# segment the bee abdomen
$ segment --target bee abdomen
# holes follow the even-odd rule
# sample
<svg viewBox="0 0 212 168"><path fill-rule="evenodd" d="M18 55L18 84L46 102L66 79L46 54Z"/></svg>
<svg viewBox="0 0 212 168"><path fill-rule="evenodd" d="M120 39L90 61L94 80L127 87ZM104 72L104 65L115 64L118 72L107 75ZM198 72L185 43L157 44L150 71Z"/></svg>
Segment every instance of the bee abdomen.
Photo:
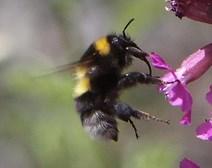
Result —
<svg viewBox="0 0 212 168"><path fill-rule="evenodd" d="M112 140L117 141L118 139L118 134L117 123L114 117L103 112L103 111L98 110L94 112L93 112L88 115L85 115L81 118L83 127L85 128L86 132L88 132L91 137L99 139Z"/></svg>

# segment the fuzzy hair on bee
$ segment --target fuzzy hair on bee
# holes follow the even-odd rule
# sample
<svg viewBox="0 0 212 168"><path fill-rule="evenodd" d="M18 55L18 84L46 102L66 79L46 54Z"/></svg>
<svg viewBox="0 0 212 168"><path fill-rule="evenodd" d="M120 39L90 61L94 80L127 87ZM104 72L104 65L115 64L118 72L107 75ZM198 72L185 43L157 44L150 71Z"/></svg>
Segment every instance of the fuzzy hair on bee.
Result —
<svg viewBox="0 0 212 168"><path fill-rule="evenodd" d="M137 138L139 137L135 126L131 118L139 119L154 120L166 123L170 121L160 119L145 112L131 107L125 103L120 102L118 98L121 91L125 89L136 85L137 84L159 84L161 81L158 77L152 76L152 72L151 67L148 61L148 54L141 49L138 45L127 36L125 32L127 28L132 22L135 19L131 19L124 28L122 34L109 34L98 39L91 44L79 60L75 63L67 65L67 69L73 68L76 79L76 85L74 91L76 105L76 109L80 117L82 125L91 136L95 138L118 141L118 131L117 118L131 124ZM140 59L146 63L149 71L148 73L138 72L131 72L123 74L124 69L132 64L133 57Z"/></svg>

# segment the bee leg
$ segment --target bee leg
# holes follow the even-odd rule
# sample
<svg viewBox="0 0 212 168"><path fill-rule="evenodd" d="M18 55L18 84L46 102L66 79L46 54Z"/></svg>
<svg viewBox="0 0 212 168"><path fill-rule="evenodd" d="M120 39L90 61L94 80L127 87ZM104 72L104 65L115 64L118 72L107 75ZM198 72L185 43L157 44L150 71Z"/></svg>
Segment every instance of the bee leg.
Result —
<svg viewBox="0 0 212 168"><path fill-rule="evenodd" d="M133 117L138 118L136 114L134 114L134 110L128 105L124 103L118 103L114 105L114 108L116 116L120 119L126 122L129 122L132 126L134 130L136 138L138 139L139 137L136 126L134 124L130 117Z"/></svg>
<svg viewBox="0 0 212 168"><path fill-rule="evenodd" d="M132 108L128 105L124 103L116 103L114 106L115 113L119 119L124 120L122 121L130 122L130 123L132 126L135 132L136 138L138 138L139 137L137 131L137 130L132 120L131 121L131 117L133 117L137 119L151 120L155 120L155 121L164 123L169 124L170 124L169 120L163 120L152 115L151 115L148 113L135 109Z"/></svg>
<svg viewBox="0 0 212 168"><path fill-rule="evenodd" d="M123 74L120 79L118 83L118 89L122 89L126 88L131 87L139 83L142 84L160 84L162 82L158 77L152 76L151 75L139 72L128 72L130 73Z"/></svg>

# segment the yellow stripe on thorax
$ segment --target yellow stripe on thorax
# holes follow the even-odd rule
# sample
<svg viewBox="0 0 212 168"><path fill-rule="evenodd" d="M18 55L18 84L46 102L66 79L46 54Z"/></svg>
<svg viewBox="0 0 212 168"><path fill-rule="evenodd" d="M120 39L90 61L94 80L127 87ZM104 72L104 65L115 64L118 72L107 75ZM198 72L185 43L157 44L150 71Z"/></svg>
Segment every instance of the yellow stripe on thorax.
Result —
<svg viewBox="0 0 212 168"><path fill-rule="evenodd" d="M74 90L74 96L77 96L75 97L79 96L88 91L91 89L90 83L90 79L89 78L86 74L88 70L88 68L86 67L77 67L76 69L76 73L75 73L77 81L77 82L76 86Z"/></svg>
<svg viewBox="0 0 212 168"><path fill-rule="evenodd" d="M99 39L95 42L95 48L99 53L101 56L107 56L109 54L111 47L110 49L110 44L107 39L106 37L103 37Z"/></svg>

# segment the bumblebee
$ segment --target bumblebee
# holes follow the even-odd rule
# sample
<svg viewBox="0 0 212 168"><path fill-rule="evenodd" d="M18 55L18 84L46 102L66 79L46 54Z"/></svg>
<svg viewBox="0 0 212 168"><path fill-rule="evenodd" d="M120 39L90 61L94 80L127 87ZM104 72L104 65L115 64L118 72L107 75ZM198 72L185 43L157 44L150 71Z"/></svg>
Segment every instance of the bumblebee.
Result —
<svg viewBox="0 0 212 168"><path fill-rule="evenodd" d="M121 102L118 100L120 91L138 84L157 84L161 82L159 78L152 76L152 72L151 67L147 59L148 54L138 47L138 45L127 36L125 32L127 28L134 19L131 19L124 28L121 34L118 35L114 34L110 34L100 38L91 44L84 54L82 56L80 60L67 66L73 68L74 70L77 82L74 91L76 107L81 119L82 125L85 129L92 137L97 138L118 141L118 135L117 118L131 124L137 138L139 137L135 126L131 118L141 119L142 118L147 120L151 119L162 122L168 123L168 121L157 118L145 112L133 108L126 104ZM147 64L149 71L148 73L138 72L131 72L124 74L122 73L125 68L132 64L133 56L143 61Z"/></svg>

